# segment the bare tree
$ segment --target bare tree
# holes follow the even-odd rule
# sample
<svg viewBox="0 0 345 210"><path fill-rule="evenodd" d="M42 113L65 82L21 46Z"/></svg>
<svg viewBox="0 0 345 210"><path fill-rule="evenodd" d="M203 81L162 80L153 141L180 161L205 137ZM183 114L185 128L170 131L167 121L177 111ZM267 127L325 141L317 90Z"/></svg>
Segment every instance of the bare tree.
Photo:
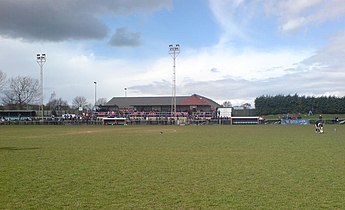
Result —
<svg viewBox="0 0 345 210"><path fill-rule="evenodd" d="M232 107L232 105L230 101L224 101L222 105L224 106L222 107Z"/></svg>
<svg viewBox="0 0 345 210"><path fill-rule="evenodd" d="M105 105L107 103L107 99L105 98L99 98L96 102L94 107L95 111L99 111L103 105Z"/></svg>
<svg viewBox="0 0 345 210"><path fill-rule="evenodd" d="M85 105L83 109L85 109L89 111L92 110L93 105L91 103L87 103L86 106Z"/></svg>
<svg viewBox="0 0 345 210"><path fill-rule="evenodd" d="M59 98L57 99L53 99L48 102L46 106L50 108L50 110L55 110L68 109L69 107L68 102L62 99L63 98Z"/></svg>
<svg viewBox="0 0 345 210"><path fill-rule="evenodd" d="M251 108L251 104L247 102L248 103L244 103L240 106L246 109L250 109Z"/></svg>
<svg viewBox="0 0 345 210"><path fill-rule="evenodd" d="M50 101L48 102L46 106L51 110L52 115L57 116L62 114L62 110L69 110L69 106L67 102L68 101L65 101L61 98L56 99L55 97L51 97Z"/></svg>
<svg viewBox="0 0 345 210"><path fill-rule="evenodd" d="M96 106L101 106L106 104L107 103L107 99L105 98L99 98L96 102Z"/></svg>
<svg viewBox="0 0 345 210"><path fill-rule="evenodd" d="M3 92L7 81L6 80L6 74L0 70L0 92Z"/></svg>
<svg viewBox="0 0 345 210"><path fill-rule="evenodd" d="M23 109L25 105L32 104L38 102L39 98L39 83L37 79L34 79L30 77L24 77L18 76L18 77L10 79L8 89L4 91L4 96L2 100L5 105L14 105L18 107L19 109Z"/></svg>
<svg viewBox="0 0 345 210"><path fill-rule="evenodd" d="M76 108L82 107L82 109L88 108L87 107L89 104L86 99L86 98L82 96L78 96L74 98L72 102L73 109L74 108L78 109Z"/></svg>

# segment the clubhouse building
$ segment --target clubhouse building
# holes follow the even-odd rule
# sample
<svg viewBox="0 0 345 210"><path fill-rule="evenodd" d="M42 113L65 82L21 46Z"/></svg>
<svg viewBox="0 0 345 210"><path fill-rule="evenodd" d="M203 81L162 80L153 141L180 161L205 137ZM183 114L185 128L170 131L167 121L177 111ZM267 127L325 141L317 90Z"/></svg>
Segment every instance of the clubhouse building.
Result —
<svg viewBox="0 0 345 210"><path fill-rule="evenodd" d="M171 112L172 96L158 96L156 97L114 97L103 106L102 108L108 111L123 112L131 112L135 111L140 112ZM214 101L206 97L195 94L189 96L176 96L176 112L186 112L190 114L197 112L216 112L217 108L222 106Z"/></svg>

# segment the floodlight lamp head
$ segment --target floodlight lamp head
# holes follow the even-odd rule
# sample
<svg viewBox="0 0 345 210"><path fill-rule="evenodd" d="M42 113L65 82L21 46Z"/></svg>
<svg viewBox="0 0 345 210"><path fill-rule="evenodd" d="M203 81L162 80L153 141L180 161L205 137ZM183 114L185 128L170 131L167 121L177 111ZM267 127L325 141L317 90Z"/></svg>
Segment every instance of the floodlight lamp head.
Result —
<svg viewBox="0 0 345 210"><path fill-rule="evenodd" d="M43 62L41 61L45 62L46 60L46 54L37 54L37 60Z"/></svg>

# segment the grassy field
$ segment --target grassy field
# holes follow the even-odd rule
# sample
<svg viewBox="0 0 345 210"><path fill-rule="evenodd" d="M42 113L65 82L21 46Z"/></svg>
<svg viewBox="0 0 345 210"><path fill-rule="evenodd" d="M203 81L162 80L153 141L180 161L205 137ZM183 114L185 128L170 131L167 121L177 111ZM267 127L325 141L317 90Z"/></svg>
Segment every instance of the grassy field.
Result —
<svg viewBox="0 0 345 210"><path fill-rule="evenodd" d="M187 126L183 127L173 126L0 126L0 209L178 209L331 209L343 209L345 204L345 125L326 125L324 134L315 134L313 125L302 126L261 125L259 126Z"/></svg>

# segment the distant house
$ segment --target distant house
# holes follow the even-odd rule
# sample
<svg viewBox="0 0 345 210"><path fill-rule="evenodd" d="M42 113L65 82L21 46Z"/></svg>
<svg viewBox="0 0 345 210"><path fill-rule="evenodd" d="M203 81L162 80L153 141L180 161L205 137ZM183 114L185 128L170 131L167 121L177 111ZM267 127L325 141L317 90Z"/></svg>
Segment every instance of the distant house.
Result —
<svg viewBox="0 0 345 210"><path fill-rule="evenodd" d="M148 112L152 111L159 112L171 112L172 96L158 96L156 97L114 97L101 108L110 111L119 111L132 110L142 112ZM196 112L215 112L220 105L214 101L206 97L195 94L189 96L176 96L176 112L187 112L191 113Z"/></svg>

